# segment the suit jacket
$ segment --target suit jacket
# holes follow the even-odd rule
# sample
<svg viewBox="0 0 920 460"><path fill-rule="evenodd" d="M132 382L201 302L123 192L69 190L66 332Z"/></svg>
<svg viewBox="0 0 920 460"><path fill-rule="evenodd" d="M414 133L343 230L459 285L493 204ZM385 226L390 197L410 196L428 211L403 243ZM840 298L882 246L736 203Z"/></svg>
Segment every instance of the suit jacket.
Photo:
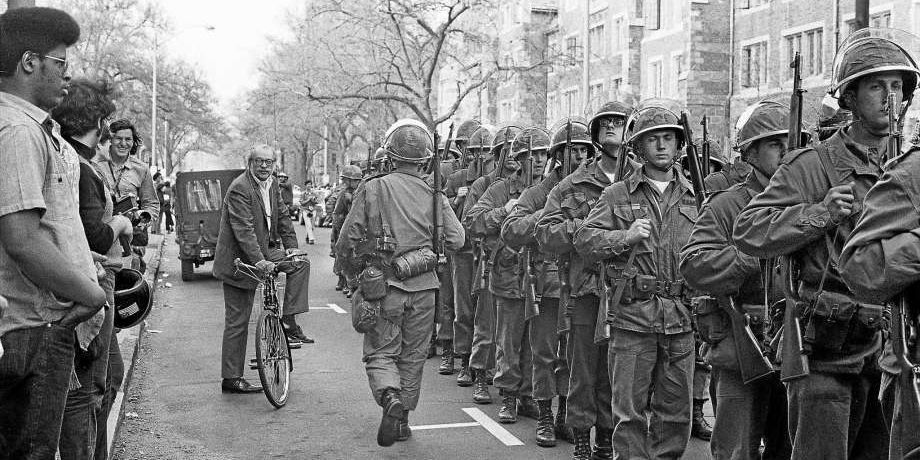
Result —
<svg viewBox="0 0 920 460"><path fill-rule="evenodd" d="M277 181L273 181L270 187L271 205L271 231L269 231L264 204L256 181L247 170L235 179L229 186L222 203L220 225L213 270L214 276L227 284L244 289L254 289L258 283L247 276L237 272L233 262L237 258L250 265L266 259L274 259L269 255L287 248L298 248L297 238L287 208L281 197Z"/></svg>

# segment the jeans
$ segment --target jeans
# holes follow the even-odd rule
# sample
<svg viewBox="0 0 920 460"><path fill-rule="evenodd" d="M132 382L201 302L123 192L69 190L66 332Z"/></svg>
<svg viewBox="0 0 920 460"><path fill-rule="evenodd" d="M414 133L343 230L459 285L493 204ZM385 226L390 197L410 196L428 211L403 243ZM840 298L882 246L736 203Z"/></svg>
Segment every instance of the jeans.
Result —
<svg viewBox="0 0 920 460"><path fill-rule="evenodd" d="M75 335L73 328L50 324L32 328L15 330L7 333L1 339L5 353L0 360L0 459L54 459L57 450L65 404L74 363Z"/></svg>

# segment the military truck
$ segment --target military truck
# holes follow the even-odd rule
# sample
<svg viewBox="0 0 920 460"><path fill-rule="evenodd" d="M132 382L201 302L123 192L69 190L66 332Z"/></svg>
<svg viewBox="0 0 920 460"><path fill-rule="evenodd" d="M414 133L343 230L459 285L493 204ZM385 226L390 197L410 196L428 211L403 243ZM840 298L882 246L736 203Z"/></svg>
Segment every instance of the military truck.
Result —
<svg viewBox="0 0 920 460"><path fill-rule="evenodd" d="M244 169L230 169L224 170L181 172L177 173L175 184L176 239L179 249L179 258L181 262L181 277L183 281L188 281L192 278L195 268L202 266L205 262L214 260L220 225L221 208L224 196L231 182L242 173Z"/></svg>

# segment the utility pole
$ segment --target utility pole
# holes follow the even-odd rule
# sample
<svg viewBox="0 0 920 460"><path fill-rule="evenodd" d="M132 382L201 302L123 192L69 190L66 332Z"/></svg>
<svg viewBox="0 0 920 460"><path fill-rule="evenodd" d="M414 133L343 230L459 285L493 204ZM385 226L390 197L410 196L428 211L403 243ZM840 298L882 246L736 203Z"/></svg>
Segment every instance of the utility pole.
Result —
<svg viewBox="0 0 920 460"><path fill-rule="evenodd" d="M324 151L323 162L323 174L322 179L323 185L329 184L329 177L327 169L328 155L328 125L324 121L323 153Z"/></svg>

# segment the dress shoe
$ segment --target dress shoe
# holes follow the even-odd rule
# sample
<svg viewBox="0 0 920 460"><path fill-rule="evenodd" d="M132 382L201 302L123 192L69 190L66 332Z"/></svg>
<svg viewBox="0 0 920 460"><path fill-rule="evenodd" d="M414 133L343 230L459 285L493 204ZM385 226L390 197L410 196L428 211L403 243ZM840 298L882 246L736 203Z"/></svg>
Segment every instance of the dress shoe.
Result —
<svg viewBox="0 0 920 460"><path fill-rule="evenodd" d="M396 441L405 441L409 439L412 435L411 429L409 425L408 418L409 410L404 410L404 414L403 418L399 423Z"/></svg>
<svg viewBox="0 0 920 460"><path fill-rule="evenodd" d="M397 390L393 389L386 389L381 398L381 404L383 408L382 418L378 430L377 439L378 445L385 447L391 446L396 440L399 430L399 424L404 415L404 407Z"/></svg>
<svg viewBox="0 0 920 460"><path fill-rule="evenodd" d="M476 375L475 385L473 393L473 399L476 404L492 404L492 398L487 384L485 378L485 372L477 370Z"/></svg>
<svg viewBox="0 0 920 460"><path fill-rule="evenodd" d="M262 387L257 385L252 385L243 378L224 379L222 381L221 388L223 393L236 393L240 394L247 393L255 393L262 392Z"/></svg>
<svg viewBox="0 0 920 460"><path fill-rule="evenodd" d="M289 335L295 337L300 343L311 344L316 342L313 339L306 336L298 324L291 332Z"/></svg>

